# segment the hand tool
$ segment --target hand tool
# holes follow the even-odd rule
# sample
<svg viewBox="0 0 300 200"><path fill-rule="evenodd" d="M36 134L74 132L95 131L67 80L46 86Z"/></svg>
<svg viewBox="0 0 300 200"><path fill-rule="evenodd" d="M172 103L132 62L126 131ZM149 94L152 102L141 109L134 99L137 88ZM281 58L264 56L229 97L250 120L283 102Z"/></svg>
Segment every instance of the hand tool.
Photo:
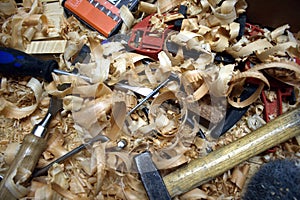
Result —
<svg viewBox="0 0 300 200"><path fill-rule="evenodd" d="M291 97L294 89L293 86L284 83L274 79L275 78L269 77L268 78L271 87L269 91L273 91L275 96L275 98L271 100L267 97L266 91L263 90L261 94L261 98L264 104L264 117L266 121L267 122L268 122L273 118L274 118L283 113L282 108L282 101L284 97ZM290 102L293 103L295 102Z"/></svg>
<svg viewBox="0 0 300 200"><path fill-rule="evenodd" d="M127 90L125 91L129 90L135 93L143 96L148 96L151 92L152 94L153 90L147 87L143 87L127 85L127 84L119 82L114 85L114 89L121 90ZM155 93L152 97L156 97Z"/></svg>
<svg viewBox="0 0 300 200"><path fill-rule="evenodd" d="M70 157L78 153L82 150L88 146L89 146L98 141L100 141L103 143L109 141L109 138L101 134L99 134L85 143L80 145L71 151L60 157L54 161L45 166L45 167L38 169L35 170L32 175L32 179L34 177L40 176L46 174L47 171L51 168L53 164L57 163L61 163Z"/></svg>
<svg viewBox="0 0 300 200"><path fill-rule="evenodd" d="M136 110L143 104L151 98L156 94L158 93L160 89L166 85L166 84L172 79L168 78L166 80L161 83L150 93L144 98L133 108L127 113L128 117L130 115Z"/></svg>
<svg viewBox="0 0 300 200"><path fill-rule="evenodd" d="M31 178L37 177L40 176L47 174L48 170L56 163L61 163L68 159L74 155L78 153L87 147L92 145L96 142L99 141L102 143L106 142L110 140L107 136L100 134L98 134L98 135L92 138L87 142L83 144L80 145L74 149L70 151L64 155L53 161L44 167L37 169L35 169L33 173ZM119 140L121 141L117 142L117 146L107 149L107 151L118 151L126 147L127 145L127 141L123 140Z"/></svg>
<svg viewBox="0 0 300 200"><path fill-rule="evenodd" d="M226 115L223 120L214 127L213 128L210 132L212 132L210 134L213 138L217 138L219 137L228 131L231 127L238 122L247 111L248 110L250 106L247 106L242 108L238 108L231 106L227 109L226 114ZM242 101L248 98L255 92L258 87L257 85L251 84L247 84L244 88L244 90L240 96L241 101Z"/></svg>
<svg viewBox="0 0 300 200"><path fill-rule="evenodd" d="M208 154L207 156L196 159L163 177L164 184L167 189L169 194L172 198L189 191L199 186L231 169L235 166L264 151L272 147L288 140L300 134L300 107L283 114L273 120L260 128L245 136L235 141ZM148 181L143 181L146 191L152 187L151 184L157 177L156 175L151 177L143 176L148 178ZM138 170L148 166L143 165L149 165L149 162L137 162ZM141 170L140 172L142 177L145 171ZM148 194L150 198L152 194Z"/></svg>
<svg viewBox="0 0 300 200"><path fill-rule="evenodd" d="M21 51L14 49L10 48L0 47L0 73L6 76L22 76L20 77L29 76L43 78L45 81L50 82L53 80L52 76L52 72L63 75L79 76L81 78L91 83L91 79L85 76L80 75L57 69L58 65L57 61L53 60L41 60L34 57Z"/></svg>
<svg viewBox="0 0 300 200"><path fill-rule="evenodd" d="M50 163L46 166L40 169L36 169L33 173L31 178L36 177L45 174L52 166L52 165L56 163L60 163L64 161L74 155L78 153L85 148L87 148L85 147L91 145L95 142L98 141L105 142L109 140L110 139L105 136L100 134L91 139L87 142L77 147L66 154L62 156ZM146 100L143 99L143 103L153 96L154 95L160 90L158 88L156 91L152 91L147 97L145 97ZM130 111L129 111L127 115L129 115L129 113L132 113L142 104L139 104L139 106L137 106ZM163 81L165 82L161 83L162 87L169 81L169 79L167 79L168 81ZM122 141L120 141L120 144L122 144ZM120 146L119 150L121 148ZM121 85L122 87L122 84ZM119 146L119 143L118 144Z"/></svg>
<svg viewBox="0 0 300 200"><path fill-rule="evenodd" d="M134 160L138 171L140 175L140 177L145 188L149 199L152 200L158 200L156 199L163 200L171 200L171 198L169 194L161 176L158 170L152 160L150 152L146 151L134 157Z"/></svg>
<svg viewBox="0 0 300 200"><path fill-rule="evenodd" d="M146 55L152 58L157 60L158 52L162 51L164 43L168 33L169 33L174 26L174 25L167 26L163 31L153 30L150 22L151 18L154 15L149 15L140 22L133 27L132 29L131 36L128 41L128 46L135 51L143 55Z"/></svg>
<svg viewBox="0 0 300 200"><path fill-rule="evenodd" d="M139 1L137 0L117 0L119 1L111 0L85 0L81 1L73 0L63 0L62 5L66 10L68 15L73 15L80 21L86 25L90 28L97 31L102 34L106 37L109 37L116 33L121 27L122 21L120 14L120 8L125 5L130 11L134 10L137 6Z"/></svg>
<svg viewBox="0 0 300 200"><path fill-rule="evenodd" d="M179 25L181 20L177 20L172 24L167 25L163 31L153 30L151 24L150 20L153 15L148 15L150 16L145 17L142 21L136 24L132 29L130 36L121 34L116 35L116 39L115 37L109 38L110 41L126 41L128 46L128 51L134 51L143 55L149 56L149 57L157 61L159 52L163 50L164 45L169 52L175 54L178 52L179 48L183 48L183 54L184 58L191 58L198 59L200 52L195 49L190 49L185 46L181 46L171 41L166 40L168 34L172 31L180 29ZM215 56L215 61L224 63L225 64L230 64L235 62L235 59L231 55L224 53L217 53ZM180 6L181 9L179 13L185 15L186 10L185 6Z"/></svg>
<svg viewBox="0 0 300 200"><path fill-rule="evenodd" d="M105 136L100 134L91 139L87 142L77 147L66 154L62 156L50 163L46 166L40 169L36 169L33 174L33 177L36 177L44 174L51 168L53 164L58 163L60 163L66 160L72 156L78 153L85 148L87 148L85 147L91 145L95 142L98 141L105 142L109 140L110 139ZM148 97L145 97L146 100L143 99L143 103L153 96L154 95L160 90L158 88L157 91L152 91L152 95L148 95ZM127 114L127 116L131 115L128 113L133 113L141 104L137 107L137 106L130 110ZM123 146L125 146L121 144L124 144L124 141L119 141L121 142L117 144L119 145L120 144ZM121 147L116 147L120 149L121 149ZM162 84L164 85L165 80Z"/></svg>
<svg viewBox="0 0 300 200"><path fill-rule="evenodd" d="M1 182L0 187L0 199L17 199L21 198L27 194L28 190L26 187L33 171L41 155L45 150L47 146L47 128L53 118L62 108L62 100L55 97L51 97L50 104L48 111L42 121L35 125L31 133L26 135L18 152L13 162Z"/></svg>

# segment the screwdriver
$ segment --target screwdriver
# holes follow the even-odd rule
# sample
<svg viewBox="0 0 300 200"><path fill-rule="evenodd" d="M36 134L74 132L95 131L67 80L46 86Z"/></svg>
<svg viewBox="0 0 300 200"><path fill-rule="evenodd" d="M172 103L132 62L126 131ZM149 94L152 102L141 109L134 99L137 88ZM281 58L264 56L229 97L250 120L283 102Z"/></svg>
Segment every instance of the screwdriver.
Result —
<svg viewBox="0 0 300 200"><path fill-rule="evenodd" d="M18 152L14 160L11 164L0 185L0 199L20 199L28 193L28 189L26 188L32 172L33 172L40 157L47 147L47 128L53 118L62 108L62 100L55 97L52 97L50 101L50 105L47 113L41 122L34 126L30 134L26 135Z"/></svg>
<svg viewBox="0 0 300 200"><path fill-rule="evenodd" d="M15 49L3 47L0 47L0 73L6 76L12 77L13 76L18 76L23 77L27 76L38 77L43 79L48 82L50 82L53 80L51 72L62 75L78 76L86 81L91 82L91 78L81 75L75 74L65 71L58 69L58 65L57 61L53 60L41 60L21 51Z"/></svg>

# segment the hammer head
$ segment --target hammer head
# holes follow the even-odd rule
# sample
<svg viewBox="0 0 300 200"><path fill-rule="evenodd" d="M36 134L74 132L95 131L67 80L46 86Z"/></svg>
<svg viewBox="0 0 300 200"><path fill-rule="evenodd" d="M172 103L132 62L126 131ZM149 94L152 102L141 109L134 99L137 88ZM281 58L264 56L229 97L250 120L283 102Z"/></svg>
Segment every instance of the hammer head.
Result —
<svg viewBox="0 0 300 200"><path fill-rule="evenodd" d="M159 172L152 160L150 152L146 151L134 157L134 159L136 166L141 178L142 182L147 193L149 199L152 200L158 200L156 199L165 200L171 200L171 198Z"/></svg>

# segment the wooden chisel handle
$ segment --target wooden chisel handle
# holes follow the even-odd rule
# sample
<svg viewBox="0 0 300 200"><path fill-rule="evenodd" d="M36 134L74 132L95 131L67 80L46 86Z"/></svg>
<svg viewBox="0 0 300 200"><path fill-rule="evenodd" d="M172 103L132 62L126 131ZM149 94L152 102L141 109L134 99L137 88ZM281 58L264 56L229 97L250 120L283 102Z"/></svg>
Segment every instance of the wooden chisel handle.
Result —
<svg viewBox="0 0 300 200"><path fill-rule="evenodd" d="M6 174L1 182L0 187L0 199L10 200L13 199L18 199L24 196L28 193L27 185L31 175L41 155L45 150L47 146L47 142L44 138L38 137L32 134L26 135L18 152L14 160Z"/></svg>
<svg viewBox="0 0 300 200"><path fill-rule="evenodd" d="M299 107L294 110L286 113L278 117L264 126L249 134L240 139L210 153L204 157L196 159L183 167L169 174L163 178L164 182L171 197L187 192L197 187L232 168L242 162L272 147L300 134L300 109Z"/></svg>

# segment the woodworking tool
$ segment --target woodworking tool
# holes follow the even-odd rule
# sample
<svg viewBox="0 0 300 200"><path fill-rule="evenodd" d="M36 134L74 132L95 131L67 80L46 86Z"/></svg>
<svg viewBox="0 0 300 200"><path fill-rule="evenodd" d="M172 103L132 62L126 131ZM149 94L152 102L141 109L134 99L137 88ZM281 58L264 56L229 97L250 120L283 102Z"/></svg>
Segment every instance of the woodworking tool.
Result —
<svg viewBox="0 0 300 200"><path fill-rule="evenodd" d="M263 90L261 94L261 98L264 105L264 117L266 122L268 123L271 119L276 117L282 114L283 112L283 105L282 105L284 97L286 100L293 96L294 87L283 82L279 81L274 78L267 76L268 79L270 84L270 88L268 92L272 91L275 96L271 101L267 96L267 91ZM290 104L294 104L296 102L292 100L294 98L291 98Z"/></svg>
<svg viewBox="0 0 300 200"><path fill-rule="evenodd" d="M133 86L123 83L119 82L114 85L114 89L125 91L128 91L129 90L139 95L145 96L145 97L149 95L149 94L153 92L154 91L150 88L146 87ZM153 97L156 97L156 95L153 95Z"/></svg>
<svg viewBox="0 0 300 200"><path fill-rule="evenodd" d="M148 151L146 151L134 157L134 160L141 179L147 193L149 199L152 200L158 200L156 199L163 200L171 200L171 198L169 194L161 176L158 170L152 160L151 155Z"/></svg>
<svg viewBox="0 0 300 200"><path fill-rule="evenodd" d="M210 135L214 138L218 138L225 133L239 121L242 117L246 113L250 106L247 106L242 108L238 108L231 106L227 109L224 119L215 126L210 132L211 132ZM244 88L244 89L240 96L241 101L243 101L246 99L247 99L257 90L258 86L254 84L247 84Z"/></svg>
<svg viewBox="0 0 300 200"><path fill-rule="evenodd" d="M91 83L91 78L81 75L72 73L58 69L58 65L57 61L53 60L44 60L38 59L30 55L18 50L10 48L0 47L0 73L6 76L13 77L18 76L22 77L29 76L43 78L45 81L50 82L53 80L51 72L62 75L77 76Z"/></svg>
<svg viewBox="0 0 300 200"><path fill-rule="evenodd" d="M19 199L25 196L28 192L27 185L31 175L41 155L47 147L47 128L53 118L62 108L62 100L55 97L51 97L50 104L48 111L42 121L35 125L30 134L27 134L24 138L21 146L14 160L11 164L0 185L0 199Z"/></svg>
<svg viewBox="0 0 300 200"><path fill-rule="evenodd" d="M49 169L56 163L61 163L63 162L72 156L78 153L82 150L86 148L87 146L91 146L94 143L98 141L100 141L103 143L109 141L109 138L103 135L99 134L85 143L80 145L71 151L60 157L54 161L45 166L45 167L38 169L35 170L32 175L32 179L34 177L40 176L46 174Z"/></svg>
<svg viewBox="0 0 300 200"><path fill-rule="evenodd" d="M120 10L122 6L126 6L130 11L134 10L137 6L139 1L137 0L117 0L119 1L112 0L106 1L108 0L85 0L81 1L73 0L63 0L62 4L65 9L66 14L75 16L77 19L90 28L97 31L105 36L105 37L109 37L116 33L120 28L122 24L123 20L121 19Z"/></svg>
<svg viewBox="0 0 300 200"><path fill-rule="evenodd" d="M169 194L172 198L189 191L201 185L231 169L235 166L268 149L274 146L284 142L300 134L300 107L283 114L272 121L251 133L237 140L210 153L206 156L194 160L173 172L163 177L163 182L159 181L155 187L156 188L162 188L166 187ZM152 198L155 193L152 183L161 178L155 167L153 175L151 177L149 170L146 170L150 164L151 166L151 157L147 153L143 153L134 158L144 186L150 200L154 200L156 198Z"/></svg>
<svg viewBox="0 0 300 200"><path fill-rule="evenodd" d="M150 93L144 98L133 108L127 113L128 117L130 115L136 110L143 104L151 98L156 94L158 93L160 89L166 85L171 79L172 78L167 78L166 80L161 83Z"/></svg>
<svg viewBox="0 0 300 200"><path fill-rule="evenodd" d="M188 164L169 174L164 177L163 178L165 184L171 197L182 194L195 188L218 176L256 155L265 151L270 148L286 141L300 134L300 107L283 114L268 123L260 128L233 142L210 153L207 156L196 159L192 161Z"/></svg>
<svg viewBox="0 0 300 200"><path fill-rule="evenodd" d="M154 60L158 60L158 55L163 49L165 44L166 49L171 53L176 55L179 49L182 48L184 58L189 59L189 58L198 59L201 52L195 49L191 49L185 46L181 46L174 42L167 40L168 34L172 32L172 34L176 30L180 29L182 19L177 20L172 24L168 24L163 31L153 30L151 23L151 17L154 15L150 15L145 17L142 21L136 24L132 29L130 36L122 34L119 34L109 39L111 41L126 41L128 47L126 48L130 51L134 51L140 54L148 56ZM231 55L224 53L216 53L214 60L217 62L221 62L224 64L230 64L235 63L235 59ZM180 6L179 11L184 17L186 13L186 6Z"/></svg>

